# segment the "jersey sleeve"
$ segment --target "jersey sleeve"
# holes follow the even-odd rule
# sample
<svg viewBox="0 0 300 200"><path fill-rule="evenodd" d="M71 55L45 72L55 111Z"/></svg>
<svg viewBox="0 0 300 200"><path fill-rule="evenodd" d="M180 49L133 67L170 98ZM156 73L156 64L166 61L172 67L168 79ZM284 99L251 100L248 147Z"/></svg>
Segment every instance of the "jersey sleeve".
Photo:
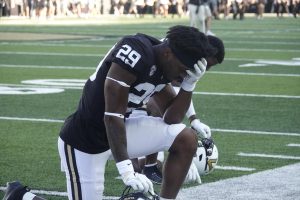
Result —
<svg viewBox="0 0 300 200"><path fill-rule="evenodd" d="M145 40L147 39L142 40L133 36L131 37L126 37L122 39L112 53L112 62L114 62L118 64L123 68L135 74L143 73L146 69L144 69L148 67L153 65L151 64L154 63L154 56L151 43L147 41Z"/></svg>

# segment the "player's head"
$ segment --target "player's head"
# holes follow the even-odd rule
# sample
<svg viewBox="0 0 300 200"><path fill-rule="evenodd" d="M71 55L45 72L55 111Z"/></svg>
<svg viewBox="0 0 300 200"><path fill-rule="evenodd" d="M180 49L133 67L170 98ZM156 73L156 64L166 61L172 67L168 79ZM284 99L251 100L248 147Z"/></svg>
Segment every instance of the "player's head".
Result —
<svg viewBox="0 0 300 200"><path fill-rule="evenodd" d="M168 44L174 54L180 62L190 69L194 69L194 65L199 59L204 58L211 57L215 55L217 51L213 46L211 46L206 35L201 32L197 29L193 27L185 26L177 25L179 26L174 26L169 29L166 36Z"/></svg>
<svg viewBox="0 0 300 200"><path fill-rule="evenodd" d="M217 64L219 64L223 62L225 54L225 50L224 45L221 39L218 38L214 36L208 35L210 36L207 36L209 42L211 46L212 46L217 49L217 53L213 56L209 57L206 57L207 63L207 70L208 70L213 66Z"/></svg>
<svg viewBox="0 0 300 200"><path fill-rule="evenodd" d="M211 57L215 55L217 50L209 44L207 37L201 32L197 29L192 27L184 26L174 26L169 29L166 36L166 39L163 44L167 47L163 53L164 55L161 60L161 64L165 79L166 78L170 81L178 79L179 80L186 76L186 70L194 70L194 65L202 58Z"/></svg>

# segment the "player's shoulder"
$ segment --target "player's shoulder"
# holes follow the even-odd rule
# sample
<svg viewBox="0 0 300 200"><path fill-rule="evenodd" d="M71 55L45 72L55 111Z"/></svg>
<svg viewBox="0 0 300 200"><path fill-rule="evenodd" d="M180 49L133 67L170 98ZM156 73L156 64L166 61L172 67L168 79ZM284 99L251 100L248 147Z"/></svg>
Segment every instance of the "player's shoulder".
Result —
<svg viewBox="0 0 300 200"><path fill-rule="evenodd" d="M127 44L131 45L131 47L139 51L144 51L148 53L150 53L146 51L152 51L153 46L162 43L159 40L151 36L144 34L140 33L136 33L138 34L132 35L124 36L121 41L121 44Z"/></svg>

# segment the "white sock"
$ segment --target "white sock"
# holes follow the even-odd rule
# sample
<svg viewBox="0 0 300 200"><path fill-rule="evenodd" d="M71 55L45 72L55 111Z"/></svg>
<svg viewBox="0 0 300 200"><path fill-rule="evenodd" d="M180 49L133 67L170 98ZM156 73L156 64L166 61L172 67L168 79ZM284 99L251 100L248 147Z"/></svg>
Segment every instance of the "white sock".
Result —
<svg viewBox="0 0 300 200"><path fill-rule="evenodd" d="M26 193L25 193L22 199L23 200L31 200L35 197L37 196L33 194L34 193L28 192Z"/></svg>
<svg viewBox="0 0 300 200"><path fill-rule="evenodd" d="M176 200L174 199L169 199L161 197L160 196L160 200Z"/></svg>
<svg viewBox="0 0 300 200"><path fill-rule="evenodd" d="M157 165L157 163L153 163L151 164L146 164L143 166L147 167L151 167Z"/></svg>

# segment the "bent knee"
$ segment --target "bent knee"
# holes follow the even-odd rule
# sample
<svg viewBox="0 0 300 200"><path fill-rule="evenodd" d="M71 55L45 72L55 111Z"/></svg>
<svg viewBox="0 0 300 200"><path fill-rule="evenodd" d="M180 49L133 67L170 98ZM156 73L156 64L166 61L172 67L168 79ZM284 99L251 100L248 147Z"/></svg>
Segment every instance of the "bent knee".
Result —
<svg viewBox="0 0 300 200"><path fill-rule="evenodd" d="M197 136L196 132L193 129L189 128L184 128L177 136L175 140L170 149L170 151L182 151L189 154L195 154L195 153L197 149L197 142L198 144Z"/></svg>

